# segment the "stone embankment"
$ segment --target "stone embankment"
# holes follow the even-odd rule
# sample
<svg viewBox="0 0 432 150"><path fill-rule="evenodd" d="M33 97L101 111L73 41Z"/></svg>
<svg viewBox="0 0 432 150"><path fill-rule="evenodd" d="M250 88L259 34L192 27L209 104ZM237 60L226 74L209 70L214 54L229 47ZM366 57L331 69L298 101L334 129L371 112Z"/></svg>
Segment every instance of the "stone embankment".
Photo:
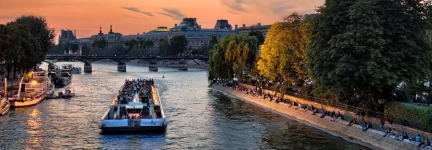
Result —
<svg viewBox="0 0 432 150"><path fill-rule="evenodd" d="M318 114L312 115L312 111L305 111L291 107L284 103L275 103L275 101L270 102L269 99L263 99L259 97L255 97L247 94L244 92L234 90L227 87L223 87L215 84L211 86L214 89L229 95L239 98L239 99L264 109L281 115L298 121L307 125L311 126L347 140L348 141L360 144L368 147L374 149L383 149L388 150L405 149L409 150L413 149L417 149L419 143L406 140L402 141L396 141L393 135L387 138L383 138L384 132L373 129L370 129L366 131L362 131L362 127L358 124L351 126L347 126L349 119L341 120L337 122L333 122L331 118L327 116L323 118L320 118L322 111ZM295 97L291 97L291 99L296 98L294 101L304 104L318 106L318 104L307 100L301 99ZM332 111L334 110L339 111L345 115L352 112L347 112L343 111L333 108L319 105L319 107ZM432 150L431 146L422 149L428 149Z"/></svg>

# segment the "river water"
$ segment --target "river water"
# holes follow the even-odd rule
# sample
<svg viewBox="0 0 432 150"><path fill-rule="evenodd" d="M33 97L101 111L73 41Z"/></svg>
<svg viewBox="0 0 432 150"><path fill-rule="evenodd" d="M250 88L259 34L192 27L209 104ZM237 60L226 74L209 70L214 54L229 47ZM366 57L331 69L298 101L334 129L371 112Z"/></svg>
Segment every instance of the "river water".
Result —
<svg viewBox="0 0 432 150"><path fill-rule="evenodd" d="M333 136L322 131L266 111L236 99L229 98L211 91L207 86L206 71L198 69L189 68L188 72L183 72L170 68L159 68L159 72L149 72L147 67L128 65L126 73L118 73L116 64L93 64L93 74L74 75L71 86L75 89L76 96L70 100L60 99L53 99L42 101L39 105L23 108L16 108L11 110L8 115L0 119L0 149L120 149L351 149L369 149L360 145L348 142L340 138ZM160 92L168 122L167 132L163 134L135 134L101 135L98 128L100 119L110 104L113 97L125 80L133 78L154 78ZM69 63L83 68L83 64L76 62ZM48 64L43 64L41 68L46 68Z"/></svg>

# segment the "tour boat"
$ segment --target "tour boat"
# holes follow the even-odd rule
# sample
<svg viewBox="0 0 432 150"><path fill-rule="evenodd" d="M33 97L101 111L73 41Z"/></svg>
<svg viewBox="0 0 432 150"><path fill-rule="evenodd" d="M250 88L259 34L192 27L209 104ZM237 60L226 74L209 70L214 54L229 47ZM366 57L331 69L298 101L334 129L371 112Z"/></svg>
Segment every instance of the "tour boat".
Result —
<svg viewBox="0 0 432 150"><path fill-rule="evenodd" d="M31 74L32 78L21 78L21 80L19 84L18 94L8 98L8 100L13 107L22 107L34 105L40 102L44 99L49 95L52 95L54 92L54 85L52 84L51 83L49 78L47 72L43 71L40 71L36 72L32 72Z"/></svg>
<svg viewBox="0 0 432 150"><path fill-rule="evenodd" d="M158 64L156 63L149 63L149 71L158 71Z"/></svg>
<svg viewBox="0 0 432 150"><path fill-rule="evenodd" d="M72 77L72 72L71 74L73 66L69 64L64 64L66 65L63 65L61 70L60 72L60 76L56 83L57 86L59 87L63 87L71 83Z"/></svg>
<svg viewBox="0 0 432 150"><path fill-rule="evenodd" d="M74 96L75 96L75 94L73 88L66 87L64 93L60 92L59 93L59 97L61 97L65 99L69 99Z"/></svg>
<svg viewBox="0 0 432 150"><path fill-rule="evenodd" d="M178 70L183 71L187 71L188 70L186 66L187 65L182 64L184 65L179 65Z"/></svg>
<svg viewBox="0 0 432 150"><path fill-rule="evenodd" d="M187 71L188 69L187 68L187 64L184 62L180 62L178 66L178 70L183 71Z"/></svg>
<svg viewBox="0 0 432 150"><path fill-rule="evenodd" d="M82 72L82 68L80 67L74 67L71 69L71 73L74 74L81 74Z"/></svg>
<svg viewBox="0 0 432 150"><path fill-rule="evenodd" d="M102 131L102 133L117 132L124 132L128 131L137 132L165 132L167 125L165 116L160 97L157 89L155 85L153 80L148 80L139 79L135 80L127 80L124 85L120 89L118 95L114 98L111 105L101 119L101 123L100 128Z"/></svg>

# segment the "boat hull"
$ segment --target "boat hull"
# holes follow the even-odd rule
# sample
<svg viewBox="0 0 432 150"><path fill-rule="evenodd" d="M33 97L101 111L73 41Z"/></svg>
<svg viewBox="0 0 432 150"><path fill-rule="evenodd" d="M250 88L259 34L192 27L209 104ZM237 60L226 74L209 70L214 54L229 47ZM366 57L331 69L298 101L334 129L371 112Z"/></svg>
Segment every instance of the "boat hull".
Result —
<svg viewBox="0 0 432 150"><path fill-rule="evenodd" d="M71 74L81 74L82 73L82 69L80 68L72 68L71 70Z"/></svg>
<svg viewBox="0 0 432 150"><path fill-rule="evenodd" d="M10 100L10 105L13 107L23 107L35 105L42 101L45 97L46 96L44 96L30 100Z"/></svg>
<svg viewBox="0 0 432 150"><path fill-rule="evenodd" d="M8 104L5 104L3 108L2 108L0 113L0 117L3 116L4 116L8 113L11 106L10 103L6 103Z"/></svg>
<svg viewBox="0 0 432 150"><path fill-rule="evenodd" d="M67 95L61 95L61 97L65 99L69 99L75 96L75 94L69 94Z"/></svg>
<svg viewBox="0 0 432 150"><path fill-rule="evenodd" d="M65 78L57 80L56 85L56 87L63 87L71 83L71 79L69 78Z"/></svg>
<svg viewBox="0 0 432 150"><path fill-rule="evenodd" d="M132 132L136 133L137 132L147 133L162 132L162 133L167 131L166 130L167 126L165 125L163 126L140 126L128 127L130 126L124 127L100 127L103 133L119 133Z"/></svg>

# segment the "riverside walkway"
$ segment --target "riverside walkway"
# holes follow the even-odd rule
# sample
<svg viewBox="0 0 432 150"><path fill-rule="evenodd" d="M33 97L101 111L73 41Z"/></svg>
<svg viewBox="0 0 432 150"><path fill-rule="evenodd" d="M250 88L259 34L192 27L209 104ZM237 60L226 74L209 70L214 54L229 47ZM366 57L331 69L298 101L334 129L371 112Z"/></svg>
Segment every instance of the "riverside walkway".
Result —
<svg viewBox="0 0 432 150"><path fill-rule="evenodd" d="M312 115L312 111L306 110L306 111L296 108L284 103L277 103L274 101L269 102L269 99L265 99L247 94L245 92L241 91L234 90L228 87L224 87L221 85L214 84L211 87L216 90L220 91L226 94L239 98L239 99L264 109L281 115L290 118L294 119L302 123L309 125L327 132L334 135L339 136L349 141L367 146L374 149L386 149L390 150L397 149L417 149L419 142L407 141L409 140L399 141L395 140L394 135L387 138L383 137L384 133L378 129L379 125L372 125L373 128L369 129L365 131L362 131L362 126L359 124L355 124L351 126L347 126L348 122L351 118L348 117L349 115L344 114L345 120L340 120L336 122L330 120L334 119L326 115L324 118L320 118L322 112ZM428 147L422 149L432 149L429 145Z"/></svg>

